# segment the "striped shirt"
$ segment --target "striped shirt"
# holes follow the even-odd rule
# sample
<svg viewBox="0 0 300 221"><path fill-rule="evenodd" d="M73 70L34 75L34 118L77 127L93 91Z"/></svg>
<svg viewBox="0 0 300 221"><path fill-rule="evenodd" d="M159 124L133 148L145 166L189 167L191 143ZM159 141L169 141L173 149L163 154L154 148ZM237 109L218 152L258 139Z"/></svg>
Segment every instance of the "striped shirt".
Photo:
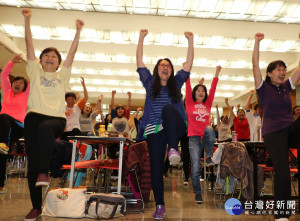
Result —
<svg viewBox="0 0 300 221"><path fill-rule="evenodd" d="M146 95L145 108L143 116L142 127L145 128L144 136L163 130L161 117L162 109L165 105L170 103L175 106L185 121L187 118L184 109L183 104L181 100L177 103L171 102L169 98L169 92L167 86L162 86L159 94L154 100L151 96L152 93L153 77L150 72L147 68L138 68L137 71L139 73L141 82L146 90ZM183 70L179 70L175 76L177 89L180 94L181 87L184 83L188 77L190 73Z"/></svg>
<svg viewBox="0 0 300 221"><path fill-rule="evenodd" d="M155 100L151 99L149 101L147 108L149 111L149 120L145 130L144 136L155 132L161 131L163 129L161 119L162 109L165 105L169 103L169 95L167 86L162 86L159 94L156 98ZM156 130L154 129L157 128Z"/></svg>

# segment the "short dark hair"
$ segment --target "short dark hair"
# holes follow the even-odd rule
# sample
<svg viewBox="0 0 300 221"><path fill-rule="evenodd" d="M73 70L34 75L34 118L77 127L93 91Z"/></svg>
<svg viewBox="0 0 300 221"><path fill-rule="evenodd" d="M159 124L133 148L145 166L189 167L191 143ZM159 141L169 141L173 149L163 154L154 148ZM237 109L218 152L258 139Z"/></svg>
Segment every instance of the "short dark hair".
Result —
<svg viewBox="0 0 300 221"><path fill-rule="evenodd" d="M258 103L254 105L254 110L257 111L257 110L260 106L260 104Z"/></svg>
<svg viewBox="0 0 300 221"><path fill-rule="evenodd" d="M73 97L76 101L76 94L73 92L67 92L65 95L65 100L69 97Z"/></svg>
<svg viewBox="0 0 300 221"><path fill-rule="evenodd" d="M207 91L207 89L205 85L201 84L197 84L193 89L192 93L192 97L193 101L196 101L196 97L195 96L196 92L198 89L198 87L203 87L203 88L205 92L205 96L203 100L203 102L205 102L208 96Z"/></svg>
<svg viewBox="0 0 300 221"><path fill-rule="evenodd" d="M24 77L18 76L16 77L12 80L11 85L12 87L13 82L20 80L23 80L24 84L24 87L23 92L26 90L28 83L27 81Z"/></svg>
<svg viewBox="0 0 300 221"><path fill-rule="evenodd" d="M245 115L245 111L242 109L238 109L237 111L237 115L239 111L243 111Z"/></svg>
<svg viewBox="0 0 300 221"><path fill-rule="evenodd" d="M117 110L121 108L124 110L125 110L124 106L120 105L116 107L116 111Z"/></svg>
<svg viewBox="0 0 300 221"><path fill-rule="evenodd" d="M52 51L58 56L59 64L60 65L62 60L61 55L58 50L54 47L47 47L49 48L45 48L41 53L39 57L41 62L42 58L43 55Z"/></svg>
<svg viewBox="0 0 300 221"><path fill-rule="evenodd" d="M220 119L221 119L221 122L223 118L226 117L228 120L228 116L226 115L222 115Z"/></svg>
<svg viewBox="0 0 300 221"><path fill-rule="evenodd" d="M275 67L283 67L287 68L286 64L281 60L275 60L277 61L272 61L272 62L268 64L266 71L266 76L265 80L267 83L271 83L271 80L269 76L268 75L269 71L270 73L275 69L277 68Z"/></svg>
<svg viewBox="0 0 300 221"><path fill-rule="evenodd" d="M295 115L295 109L299 107L300 107L300 105L295 105L293 108L293 115Z"/></svg>

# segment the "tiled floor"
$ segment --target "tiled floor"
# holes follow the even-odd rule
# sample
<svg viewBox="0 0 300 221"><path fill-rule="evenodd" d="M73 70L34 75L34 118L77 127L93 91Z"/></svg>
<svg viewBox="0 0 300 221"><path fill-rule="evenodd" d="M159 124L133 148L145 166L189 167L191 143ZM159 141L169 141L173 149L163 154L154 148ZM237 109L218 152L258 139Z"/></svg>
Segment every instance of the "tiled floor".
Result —
<svg viewBox="0 0 300 221"><path fill-rule="evenodd" d="M200 205L194 203L194 196L191 184L187 187L183 186L182 170L173 169L173 173L168 175L170 176L165 179L165 192L166 214L165 220L226 220L274 220L273 216L269 215L250 215L242 214L238 216L232 216L226 213L224 209L224 201L220 200L220 197L212 191L203 190L203 197L204 203ZM10 221L17 220L15 221L23 220L25 216L31 208L31 204L27 182L28 181L24 178L16 176L12 176L8 178L7 191L5 194L0 194L0 220ZM155 203L153 199L153 195L151 195L150 202L146 203L146 207L143 213L127 213L126 216L113 220L152 220L152 216L155 209ZM79 220L77 219L69 219L46 217L41 217L37 220L54 221L60 220L64 221ZM300 214L291 217L290 220L300 220ZM90 219L79 219L82 220L92 220ZM205 181L201 183L205 186Z"/></svg>

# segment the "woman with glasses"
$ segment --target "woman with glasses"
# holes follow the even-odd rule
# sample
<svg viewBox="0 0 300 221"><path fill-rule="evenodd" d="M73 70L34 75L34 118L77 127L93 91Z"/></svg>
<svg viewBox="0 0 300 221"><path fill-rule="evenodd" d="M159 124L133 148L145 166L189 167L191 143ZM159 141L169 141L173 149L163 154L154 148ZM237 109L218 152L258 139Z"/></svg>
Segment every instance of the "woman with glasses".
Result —
<svg viewBox="0 0 300 221"><path fill-rule="evenodd" d="M65 105L65 92L69 82L74 57L78 46L81 30L84 24L82 20L76 19L76 33L65 61L61 62L61 56L58 50L52 47L44 49L38 59L35 55L35 53L30 25L31 13L31 9L23 9L22 13L24 17L25 25L25 39L28 61L26 68L31 85L28 101L28 108L24 123L25 129L25 139L26 151L28 158L28 182L33 209L26 215L24 220L36 220L41 213L42 197L42 187L49 184L48 172L51 160L54 150L54 145L55 139L59 137L63 132L66 126Z"/></svg>
<svg viewBox="0 0 300 221"><path fill-rule="evenodd" d="M191 71L194 56L193 41L193 32L184 32L185 36L188 40L188 51L185 64L181 70L174 76L174 69L172 63L168 58L160 59L154 67L153 76L149 71L143 61L143 43L145 38L149 31L143 28L140 32L136 55L137 57L137 71L146 90L146 98L143 119L141 126L144 132L148 146L151 168L151 182L156 202L156 210L153 216L154 219L163 219L165 212L163 176L164 168L164 160L167 144L169 149L168 154L171 166L179 163L180 157L178 151L178 143L180 138L186 134L186 125L185 123L186 117L181 97L181 87L187 79Z"/></svg>

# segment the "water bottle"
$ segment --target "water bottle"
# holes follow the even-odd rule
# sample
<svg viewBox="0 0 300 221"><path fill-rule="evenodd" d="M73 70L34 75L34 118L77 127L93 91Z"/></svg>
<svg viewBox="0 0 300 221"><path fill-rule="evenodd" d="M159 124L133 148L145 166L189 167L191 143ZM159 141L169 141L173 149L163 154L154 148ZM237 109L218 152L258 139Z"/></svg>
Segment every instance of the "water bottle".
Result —
<svg viewBox="0 0 300 221"><path fill-rule="evenodd" d="M111 131L112 127L112 124L110 122L107 127L107 131Z"/></svg>
<svg viewBox="0 0 300 221"><path fill-rule="evenodd" d="M236 142L238 141L238 133L237 135L236 131L232 131L232 140Z"/></svg>
<svg viewBox="0 0 300 221"><path fill-rule="evenodd" d="M262 134L262 126L260 123L257 127L257 135L258 141L262 142L263 141Z"/></svg>

